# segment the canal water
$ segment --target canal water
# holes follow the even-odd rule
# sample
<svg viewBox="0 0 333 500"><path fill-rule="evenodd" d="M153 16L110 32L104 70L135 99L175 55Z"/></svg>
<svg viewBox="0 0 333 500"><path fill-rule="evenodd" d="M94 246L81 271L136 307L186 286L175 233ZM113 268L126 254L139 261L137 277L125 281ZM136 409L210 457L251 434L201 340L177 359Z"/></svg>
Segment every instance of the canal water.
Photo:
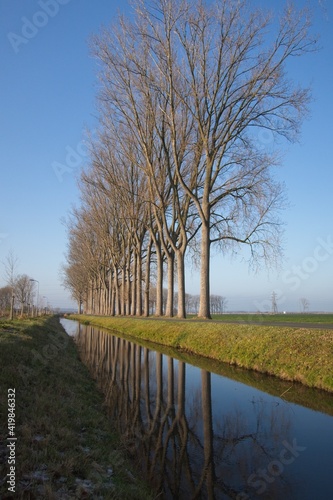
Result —
<svg viewBox="0 0 333 500"><path fill-rule="evenodd" d="M161 499L216 499L331 500L333 496L333 399L332 395L243 370L232 369L209 361L165 350L161 352L150 344L139 344L94 327L82 325L62 318L61 322L67 333L73 336L78 347L82 361L86 364L104 394L109 415L145 479L150 482Z"/></svg>

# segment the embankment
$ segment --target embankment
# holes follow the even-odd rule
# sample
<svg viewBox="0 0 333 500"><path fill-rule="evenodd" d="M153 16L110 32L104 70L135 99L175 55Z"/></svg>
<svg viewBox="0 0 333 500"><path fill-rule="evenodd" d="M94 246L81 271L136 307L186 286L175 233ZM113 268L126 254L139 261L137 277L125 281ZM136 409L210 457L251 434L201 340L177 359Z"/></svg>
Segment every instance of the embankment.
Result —
<svg viewBox="0 0 333 500"><path fill-rule="evenodd" d="M280 326L214 323L209 321L201 322L193 320L129 318L130 317L109 317L78 315L71 315L69 318L105 328L143 340L175 348L222 362L278 377L284 380L299 382L307 386L333 392L333 330Z"/></svg>

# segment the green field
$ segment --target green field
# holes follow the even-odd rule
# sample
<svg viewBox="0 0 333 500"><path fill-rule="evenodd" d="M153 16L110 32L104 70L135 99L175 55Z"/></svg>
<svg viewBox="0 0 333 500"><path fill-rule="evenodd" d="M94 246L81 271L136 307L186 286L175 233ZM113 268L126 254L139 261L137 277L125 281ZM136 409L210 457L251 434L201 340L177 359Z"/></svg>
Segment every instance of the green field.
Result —
<svg viewBox="0 0 333 500"><path fill-rule="evenodd" d="M152 497L147 487L137 477L134 467L127 459L125 446L112 427L103 405L104 399L85 366L80 362L74 342L64 331L57 317L26 320L0 321L0 498L41 498L45 499L68 498L113 498L121 500L126 498L147 500ZM8 492L8 485L3 480L9 472L8 453L6 446L8 432L8 390L15 390L14 412L15 416L14 433L16 438L15 475L15 495Z"/></svg>
<svg viewBox="0 0 333 500"><path fill-rule="evenodd" d="M304 385L333 392L333 330L324 328L315 329L290 326L270 326L266 324L257 325L249 322L240 324L223 322L168 319L143 319L131 317L108 317L76 315L71 315L71 319L78 319L85 323L107 328L134 338L153 342L175 348L181 351L196 354L207 358L278 377L283 380L294 382L300 382Z"/></svg>
<svg viewBox="0 0 333 500"><path fill-rule="evenodd" d="M284 314L282 313L278 314L262 313L264 314L252 313L227 314L213 315L212 320L225 321L255 322L270 323L278 323L282 322L295 323L327 324L333 324L333 314L317 313L319 314L310 313L306 314L302 313ZM191 319L195 319L195 315L191 315Z"/></svg>

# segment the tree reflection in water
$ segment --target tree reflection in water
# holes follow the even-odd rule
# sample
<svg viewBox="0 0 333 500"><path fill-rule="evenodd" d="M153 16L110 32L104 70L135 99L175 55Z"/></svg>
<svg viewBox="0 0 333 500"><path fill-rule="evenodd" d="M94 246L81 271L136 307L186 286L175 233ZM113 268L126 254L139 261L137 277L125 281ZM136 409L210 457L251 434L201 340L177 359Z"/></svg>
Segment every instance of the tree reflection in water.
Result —
<svg viewBox="0 0 333 500"><path fill-rule="evenodd" d="M265 476L264 472L272 461L278 457L283 441L289 439L289 420L284 407L268 405L263 401L252 401L251 412L244 413L239 407L225 413L214 410L214 404L212 400L211 373L201 369L201 382L195 390L186 380L187 365L183 362L91 327L81 325L77 340L82 360L86 363L103 392L110 417L121 435L127 450L139 466L146 478L159 494L158 498L183 499L205 498L212 499L269 499L292 498L291 483L283 471L277 471L276 475Z"/></svg>

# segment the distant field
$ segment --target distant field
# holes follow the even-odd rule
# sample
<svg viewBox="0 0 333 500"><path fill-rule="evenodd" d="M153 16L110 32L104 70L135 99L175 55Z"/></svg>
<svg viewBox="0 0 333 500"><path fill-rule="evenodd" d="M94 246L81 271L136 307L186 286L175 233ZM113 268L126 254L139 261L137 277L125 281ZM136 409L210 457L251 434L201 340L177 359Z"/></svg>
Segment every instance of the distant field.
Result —
<svg viewBox="0 0 333 500"><path fill-rule="evenodd" d="M333 314L312 313L306 314L302 313L286 314L271 314L267 313L261 314L245 314L227 314L212 315L213 320L225 321L229 321L256 322L270 323L273 322L308 323L313 323L324 324L333 323ZM192 315L193 319L196 317Z"/></svg>

